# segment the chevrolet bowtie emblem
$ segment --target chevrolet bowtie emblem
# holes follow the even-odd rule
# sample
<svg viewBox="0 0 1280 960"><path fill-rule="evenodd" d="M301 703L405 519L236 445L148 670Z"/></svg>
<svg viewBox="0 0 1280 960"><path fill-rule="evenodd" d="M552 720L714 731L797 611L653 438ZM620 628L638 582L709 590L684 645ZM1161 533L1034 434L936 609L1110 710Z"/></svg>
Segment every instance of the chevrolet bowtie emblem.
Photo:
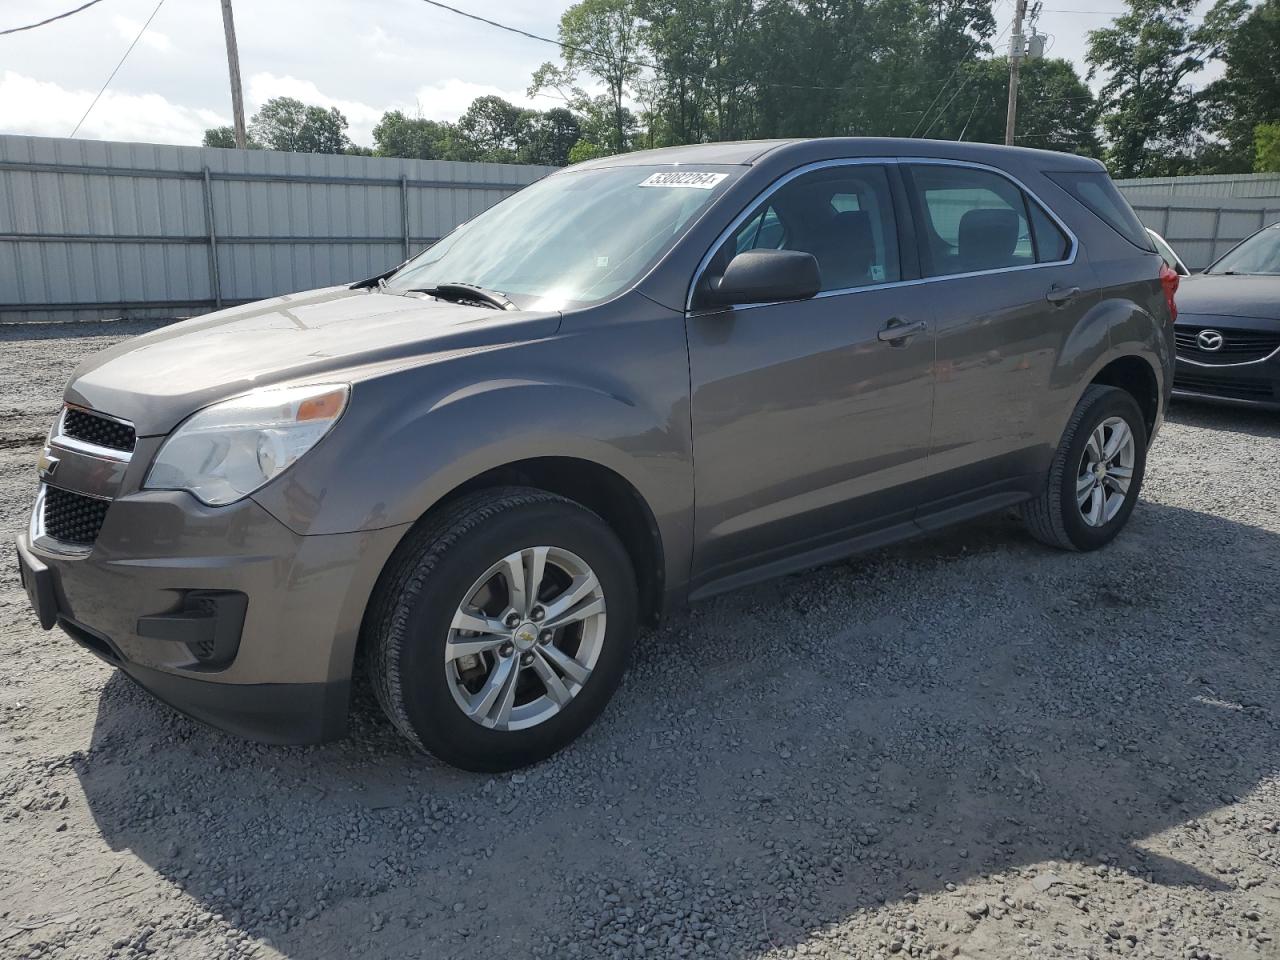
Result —
<svg viewBox="0 0 1280 960"><path fill-rule="evenodd" d="M45 480L51 479L54 475L60 462L58 458L53 456L49 447L44 446L39 456L37 464L40 477Z"/></svg>

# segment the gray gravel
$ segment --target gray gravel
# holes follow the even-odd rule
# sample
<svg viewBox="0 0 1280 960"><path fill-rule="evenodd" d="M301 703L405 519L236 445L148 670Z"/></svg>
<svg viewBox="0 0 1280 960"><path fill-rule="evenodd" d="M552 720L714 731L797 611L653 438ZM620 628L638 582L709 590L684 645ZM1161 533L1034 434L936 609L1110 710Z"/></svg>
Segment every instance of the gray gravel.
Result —
<svg viewBox="0 0 1280 960"><path fill-rule="evenodd" d="M1280 930L1280 577L1280 416L1177 405L1152 455L1144 498L1120 541L1098 555L1063 555L1038 546L1004 517L720 598L681 614L642 638L638 659L603 720L564 755L522 773L491 778L444 769L409 751L362 693L351 739L319 748L270 748L243 742L182 719L61 636L39 632L19 590L10 541L26 521L36 452L76 360L140 326L0 328L0 562L0 957L739 957L1278 958Z"/></svg>

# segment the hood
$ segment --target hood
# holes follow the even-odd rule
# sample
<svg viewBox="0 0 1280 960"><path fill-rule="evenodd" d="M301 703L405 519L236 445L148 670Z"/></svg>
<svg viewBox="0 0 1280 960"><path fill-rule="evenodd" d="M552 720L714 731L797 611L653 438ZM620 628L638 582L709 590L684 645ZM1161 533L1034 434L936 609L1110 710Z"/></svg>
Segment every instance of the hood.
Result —
<svg viewBox="0 0 1280 960"><path fill-rule="evenodd" d="M1201 274L1182 279L1175 297L1179 314L1232 317L1273 319L1280 320L1280 276L1263 276Z"/></svg>
<svg viewBox="0 0 1280 960"><path fill-rule="evenodd" d="M65 393L67 400L133 422L139 436L165 434L196 409L257 387L300 379L321 379L332 372L335 383L347 380L343 372L358 366L507 343L514 343L551 335L559 328L560 314L504 311L421 298L357 290L342 286L279 297L181 322L121 343L84 361L75 371Z"/></svg>

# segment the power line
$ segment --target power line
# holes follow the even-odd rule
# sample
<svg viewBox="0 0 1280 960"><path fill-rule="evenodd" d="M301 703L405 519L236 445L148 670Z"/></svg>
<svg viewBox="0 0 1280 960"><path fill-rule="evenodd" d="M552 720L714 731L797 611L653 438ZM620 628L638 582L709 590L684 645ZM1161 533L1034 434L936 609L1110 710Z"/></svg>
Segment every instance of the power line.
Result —
<svg viewBox="0 0 1280 960"><path fill-rule="evenodd" d="M166 0L159 0L156 6L104 83L69 136L73 139L83 123L111 82L116 74L149 26L152 21Z"/></svg>
<svg viewBox="0 0 1280 960"><path fill-rule="evenodd" d="M911 131L910 137L914 138L917 131L935 105L940 100L948 85L960 70L969 62L967 58L975 53L984 40L974 40L970 48L960 59L951 73L943 83L938 93L930 103ZM955 98L953 96L925 130L926 134L932 127ZM993 47L1000 42L1008 28L1007 26L991 43ZM960 86L961 91L967 84L971 75Z"/></svg>
<svg viewBox="0 0 1280 960"><path fill-rule="evenodd" d="M1107 11L1109 10L1087 9L1042 8L1041 13L1052 13L1117 17L1128 15L1128 11L1123 10ZM1203 20L1204 17L1197 15L1186 15L1184 19L1191 20Z"/></svg>
<svg viewBox="0 0 1280 960"><path fill-rule="evenodd" d="M93 6L102 0L87 0L89 1L76 8L38 22L18 27L0 30L0 36L6 35L29 30L37 28L71 16Z"/></svg>

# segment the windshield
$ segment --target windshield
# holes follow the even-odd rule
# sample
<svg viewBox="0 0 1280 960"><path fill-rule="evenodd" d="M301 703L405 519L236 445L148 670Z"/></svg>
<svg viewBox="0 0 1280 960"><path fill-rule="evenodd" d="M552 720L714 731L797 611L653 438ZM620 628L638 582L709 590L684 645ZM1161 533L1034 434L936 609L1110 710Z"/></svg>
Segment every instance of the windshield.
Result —
<svg viewBox="0 0 1280 960"><path fill-rule="evenodd" d="M618 293L639 278L726 188L737 168L704 164L696 168L650 165L561 172L527 187L465 224L409 262L386 282L391 291L430 290L441 284L466 283L506 294L522 308L553 310L597 302Z"/></svg>
<svg viewBox="0 0 1280 960"><path fill-rule="evenodd" d="M1212 274L1247 274L1280 275L1280 222L1262 230L1245 240L1205 271Z"/></svg>

